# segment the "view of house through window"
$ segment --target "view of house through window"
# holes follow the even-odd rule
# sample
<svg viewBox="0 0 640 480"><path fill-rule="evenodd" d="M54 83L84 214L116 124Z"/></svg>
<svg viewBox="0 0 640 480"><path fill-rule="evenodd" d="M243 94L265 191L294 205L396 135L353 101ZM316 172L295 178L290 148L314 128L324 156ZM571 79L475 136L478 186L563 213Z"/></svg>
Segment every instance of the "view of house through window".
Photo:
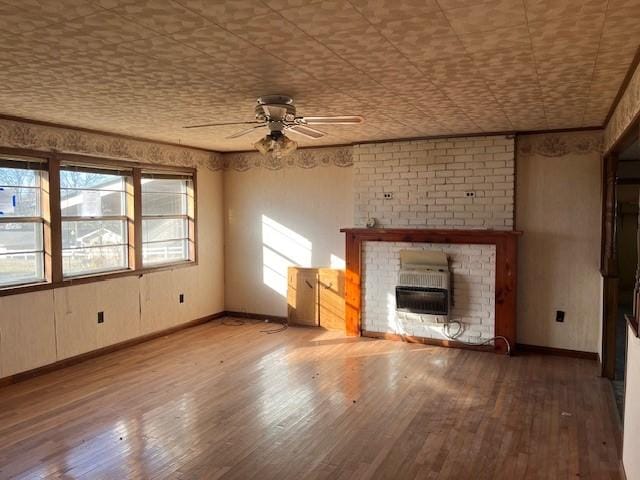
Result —
<svg viewBox="0 0 640 480"><path fill-rule="evenodd" d="M143 243L143 265L148 266L189 260L190 240L190 221L193 217L193 197L192 180L188 177L161 175L143 174L142 183L142 221Z"/></svg>
<svg viewBox="0 0 640 480"><path fill-rule="evenodd" d="M112 165L99 158L95 164L83 159L51 159L35 151L35 158L0 154L0 289L39 283L57 284L66 279L89 275L155 268L195 260L195 173L178 171L163 167L147 172L140 165L116 162Z"/></svg>
<svg viewBox="0 0 640 480"><path fill-rule="evenodd" d="M60 197L62 220L62 245L63 273L65 277L89 274L113 270L119 270L128 268L128 235L126 209L127 205L126 184L130 172L102 170L73 166L63 166L60 175L61 192Z"/></svg>
<svg viewBox="0 0 640 480"><path fill-rule="evenodd" d="M6 160L0 159L0 287L45 281L44 262L43 231L44 225L41 201L41 164L37 162Z"/></svg>

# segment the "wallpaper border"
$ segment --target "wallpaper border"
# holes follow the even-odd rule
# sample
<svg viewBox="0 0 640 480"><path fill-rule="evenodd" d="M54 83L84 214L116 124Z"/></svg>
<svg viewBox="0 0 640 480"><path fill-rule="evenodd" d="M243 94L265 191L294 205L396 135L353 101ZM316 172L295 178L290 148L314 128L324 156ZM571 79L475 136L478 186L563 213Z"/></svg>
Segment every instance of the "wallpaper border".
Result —
<svg viewBox="0 0 640 480"><path fill-rule="evenodd" d="M102 134L85 132L69 128L46 126L2 119L0 123L0 145L6 147L21 148L42 151L79 154L133 161L152 164L205 168L214 171L222 170L223 166L222 154L215 152L209 152L190 148L167 145L146 141L121 138Z"/></svg>
<svg viewBox="0 0 640 480"><path fill-rule="evenodd" d="M257 152L229 152L223 153L162 144L149 141L121 138L104 134L84 132L70 128L47 126L10 120L0 119L0 146L103 157L153 164L205 168L214 171L229 170L243 172L256 168L274 171L290 168L310 169L331 166L345 168L352 167L354 146L324 147L299 149L285 158L266 157ZM549 133L517 135L517 152L522 155L536 154L549 157L557 157L571 153L584 154L602 151L607 141L603 142L603 131L586 131L582 132ZM640 68L636 73L639 84L636 93L640 104Z"/></svg>
<svg viewBox="0 0 640 480"><path fill-rule="evenodd" d="M330 147L308 148L296 150L293 154L283 158L276 158L266 157L257 152L231 152L223 154L223 168L226 170L233 170L239 172L247 171L253 168L263 168L269 170L279 170L287 168L295 168L310 169L327 166L350 167L353 165L353 146L346 146L344 147Z"/></svg>
<svg viewBox="0 0 640 480"><path fill-rule="evenodd" d="M21 148L42 151L80 154L153 164L205 168L214 171L230 170L241 172L254 168L262 168L268 170L280 170L286 168L296 168L309 169L326 166L349 167L353 165L353 146L308 148L301 149L284 158L273 158L263 156L257 152L230 152L224 153L163 144L150 141L130 139L104 134L87 132L70 128L50 126L5 119L0 119L0 145L6 147Z"/></svg>
<svg viewBox="0 0 640 480"><path fill-rule="evenodd" d="M546 157L559 157L571 154L577 154L584 155L592 153L602 153L603 145L603 131L598 131L571 132L557 133L552 133L517 135L517 154L524 156L538 155Z"/></svg>

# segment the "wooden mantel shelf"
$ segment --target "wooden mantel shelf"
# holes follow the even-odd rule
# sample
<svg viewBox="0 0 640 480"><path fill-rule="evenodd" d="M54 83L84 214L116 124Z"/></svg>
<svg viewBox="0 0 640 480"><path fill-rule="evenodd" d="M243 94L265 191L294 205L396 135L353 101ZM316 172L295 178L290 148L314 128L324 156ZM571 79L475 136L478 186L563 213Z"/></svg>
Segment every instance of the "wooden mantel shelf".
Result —
<svg viewBox="0 0 640 480"><path fill-rule="evenodd" d="M484 230L476 229L467 230L457 229L414 229L392 228L341 228L341 232L356 236L368 241L404 241L421 242L444 243L463 243L494 244L496 239L515 237L522 235L521 231Z"/></svg>
<svg viewBox="0 0 640 480"><path fill-rule="evenodd" d="M362 243L368 241L462 244L487 244L496 246L495 295L495 335L507 338L513 349L516 344L516 301L517 279L517 240L522 231L442 229L367 228L344 228L339 231L346 233L346 274L345 278L346 328L347 335L357 336L361 334L361 304L362 300L361 263ZM506 346L501 342L496 342L495 352L506 353Z"/></svg>

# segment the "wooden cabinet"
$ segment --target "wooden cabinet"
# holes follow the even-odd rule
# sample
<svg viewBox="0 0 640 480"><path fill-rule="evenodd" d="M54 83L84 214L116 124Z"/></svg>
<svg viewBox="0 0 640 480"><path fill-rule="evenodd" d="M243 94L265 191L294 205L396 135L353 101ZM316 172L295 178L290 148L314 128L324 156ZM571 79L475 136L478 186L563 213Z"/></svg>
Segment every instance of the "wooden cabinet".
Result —
<svg viewBox="0 0 640 480"><path fill-rule="evenodd" d="M345 308L344 299L344 271L327 268L311 268L289 267L288 272L288 320L290 325L318 326L332 330L344 330L345 326L344 317Z"/></svg>

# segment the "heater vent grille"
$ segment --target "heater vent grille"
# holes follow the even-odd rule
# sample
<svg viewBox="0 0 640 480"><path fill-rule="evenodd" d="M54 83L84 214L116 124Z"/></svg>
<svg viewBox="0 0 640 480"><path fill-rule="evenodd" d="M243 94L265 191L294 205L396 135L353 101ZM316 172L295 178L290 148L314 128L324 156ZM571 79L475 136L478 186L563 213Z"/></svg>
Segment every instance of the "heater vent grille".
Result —
<svg viewBox="0 0 640 480"><path fill-rule="evenodd" d="M417 287L402 287L398 286L396 289L396 303L398 311L422 314L440 315L445 316L449 314L449 304L448 291L444 289Z"/></svg>
<svg viewBox="0 0 640 480"><path fill-rule="evenodd" d="M400 271L399 275L398 284L400 286L417 287L431 288L448 289L449 283L448 278L450 273L446 272L433 271L427 270L421 271Z"/></svg>

